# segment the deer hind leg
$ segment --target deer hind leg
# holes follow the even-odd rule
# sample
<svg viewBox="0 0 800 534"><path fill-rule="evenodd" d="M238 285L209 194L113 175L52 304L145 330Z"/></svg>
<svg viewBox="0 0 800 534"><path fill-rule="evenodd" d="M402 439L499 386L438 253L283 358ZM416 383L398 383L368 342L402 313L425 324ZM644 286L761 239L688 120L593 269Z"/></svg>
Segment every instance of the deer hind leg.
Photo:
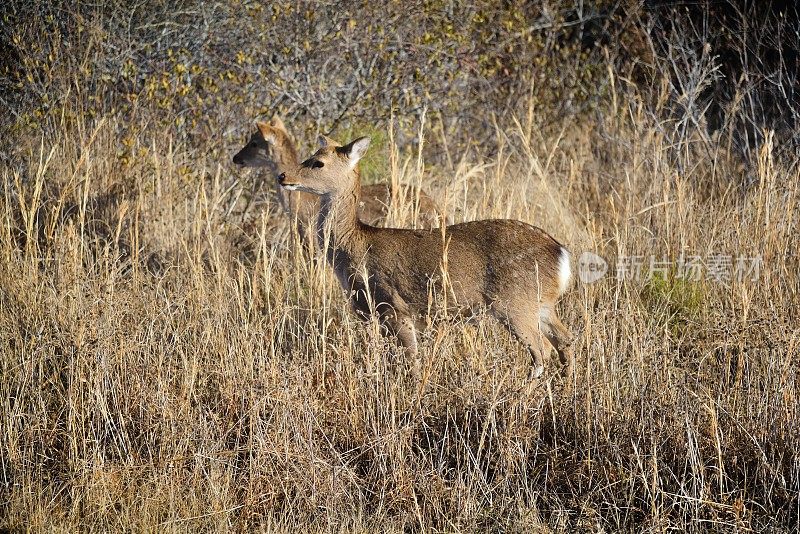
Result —
<svg viewBox="0 0 800 534"><path fill-rule="evenodd" d="M546 308L542 308L539 313L541 330L558 353L559 359L562 364L566 366L565 372L567 381L571 384L574 378L575 366L575 360L573 347L574 337L561 321L552 309Z"/></svg>
<svg viewBox="0 0 800 534"><path fill-rule="evenodd" d="M499 320L508 326L514 337L525 346L531 356L534 366L531 373L533 379L537 379L543 374L544 368L544 355L549 351L549 347L539 327L539 320L535 316L531 317L525 316L521 314L499 314L495 313Z"/></svg>

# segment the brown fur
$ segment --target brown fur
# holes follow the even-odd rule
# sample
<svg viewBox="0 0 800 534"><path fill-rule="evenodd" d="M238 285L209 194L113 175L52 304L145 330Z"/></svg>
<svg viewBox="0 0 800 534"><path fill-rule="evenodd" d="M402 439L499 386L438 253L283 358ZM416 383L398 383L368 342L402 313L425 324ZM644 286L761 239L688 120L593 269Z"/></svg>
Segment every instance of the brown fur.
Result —
<svg viewBox="0 0 800 534"><path fill-rule="evenodd" d="M268 123L256 122L257 129L248 142L233 158L234 163L247 167L269 167L276 176L297 166L299 162L294 142L280 118L275 117ZM319 198L315 195L300 191L287 191L279 187L277 193L278 199L285 212L291 217L297 219L298 229L302 234L308 229L314 227L319 209ZM363 187L361 202L358 207L358 215L361 220L372 225L381 225L385 223L392 200L391 184L380 183ZM419 198L419 221L422 228L429 228L437 225L439 211L435 202L423 191L410 188L401 188L399 200L405 203L412 203Z"/></svg>
<svg viewBox="0 0 800 534"><path fill-rule="evenodd" d="M361 191L357 163L368 146L369 139L361 138L344 147L325 146L293 170L280 176L278 181L284 188L321 195L321 207L317 227L319 246L325 248L340 283L349 296L355 312L363 318L375 312L411 355L416 353L416 328L421 325L419 318L427 313L431 293L441 295L445 289L451 311L460 312L484 309L507 326L527 348L534 360L534 375L538 377L543 369L544 337L557 350L571 377L574 364L570 334L555 314L555 302L566 286L569 274L562 271L567 252L557 241L539 228L515 220L487 220L463 223L431 230L388 229L373 227L359 220L357 213ZM443 287L444 274L449 284Z"/></svg>

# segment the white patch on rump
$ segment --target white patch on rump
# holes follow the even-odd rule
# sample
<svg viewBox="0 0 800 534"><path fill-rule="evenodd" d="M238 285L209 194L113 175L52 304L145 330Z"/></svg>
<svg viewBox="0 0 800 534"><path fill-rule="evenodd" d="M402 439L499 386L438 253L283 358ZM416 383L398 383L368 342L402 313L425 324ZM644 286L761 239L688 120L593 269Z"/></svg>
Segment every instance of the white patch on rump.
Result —
<svg viewBox="0 0 800 534"><path fill-rule="evenodd" d="M571 277L570 255L566 248L562 247L559 262L558 274L559 280L559 294L563 294L566 290L568 288Z"/></svg>

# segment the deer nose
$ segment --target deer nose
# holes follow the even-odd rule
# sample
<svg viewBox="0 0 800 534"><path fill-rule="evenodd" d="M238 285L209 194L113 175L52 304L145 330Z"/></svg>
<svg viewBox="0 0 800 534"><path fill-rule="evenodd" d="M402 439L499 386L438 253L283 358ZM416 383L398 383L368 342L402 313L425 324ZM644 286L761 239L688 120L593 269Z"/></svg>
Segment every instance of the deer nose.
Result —
<svg viewBox="0 0 800 534"><path fill-rule="evenodd" d="M286 178L286 177L285 173L281 173L278 177L277 179L279 184L282 185L283 185Z"/></svg>
<svg viewBox="0 0 800 534"><path fill-rule="evenodd" d="M242 165L243 163L242 158L239 154L235 154L233 158L233 163L237 165Z"/></svg>

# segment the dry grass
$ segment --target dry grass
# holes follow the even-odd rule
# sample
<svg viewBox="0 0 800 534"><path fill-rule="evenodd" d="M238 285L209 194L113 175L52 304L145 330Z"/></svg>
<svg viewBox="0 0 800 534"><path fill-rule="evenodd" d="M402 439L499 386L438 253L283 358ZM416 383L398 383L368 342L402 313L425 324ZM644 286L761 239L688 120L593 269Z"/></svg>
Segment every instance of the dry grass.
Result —
<svg viewBox="0 0 800 534"><path fill-rule="evenodd" d="M593 285L578 284L562 301L563 316L576 333L579 374L574 394L565 395L553 361L543 383L526 383L530 363L519 347L491 321L436 323L422 339L423 381L417 382L394 344L352 317L329 269L296 244L269 194L247 203L253 176L171 141L139 147L137 160L126 164L115 157L115 118L61 128L63 136L42 138L26 152L27 179L17 169L3 169L0 296L2 452L0 456L0 529L195 531L199 530L440 531L711 530L791 530L798 520L798 313L798 169L772 160L772 146L765 144L755 168L758 184L747 191L733 187L728 166L710 159L687 138L683 155L669 146L660 123L639 113L633 104L590 129L573 123L551 133L538 129L534 112L497 136L500 149L490 160L453 153L453 165L427 169L419 154L389 154L392 180L423 184L443 201L454 221L507 216L539 224L579 252L592 249L610 261L635 254L676 261L681 252L706 257L714 252L764 258L756 281L619 280L611 274ZM410 225L409 211L399 211L393 222Z"/></svg>
<svg viewBox="0 0 800 534"><path fill-rule="evenodd" d="M29 2L15 2L0 22L0 103L11 111L0 120L0 531L274 531L367 532L796 531L800 520L800 329L800 228L800 162L794 98L791 35L798 16L739 14L754 26L724 36L715 23L690 26L681 11L632 3L586 2L549 1L528 9L493 3L425 2L425 23L378 3L358 22L336 3L277 2L268 9L238 2L190 3L177 12L170 2L54 3L44 12ZM369 132L377 139L363 164L366 179L420 185L440 200L452 222L493 217L522 219L548 230L578 256L588 250L608 260L610 273L593 284L576 283L561 302L560 316L576 334L577 382L568 394L553 357L542 382L528 383L530 361L519 345L491 320L460 321L437 316L421 340L421 381L391 339L353 317L329 268L297 242L275 201L270 177L233 167L230 157L246 138L254 117L278 110L306 145L320 130L339 138ZM414 226L414 206L395 205L390 225ZM680 261L696 257L704 270L696 280L679 278ZM632 256L642 263L640 276L618 278L616 268ZM738 279L737 258L761 258L759 272ZM729 257L728 278L714 281L707 271ZM295 36L332 29L306 48ZM712 136L703 124L707 116L718 123Z"/></svg>

